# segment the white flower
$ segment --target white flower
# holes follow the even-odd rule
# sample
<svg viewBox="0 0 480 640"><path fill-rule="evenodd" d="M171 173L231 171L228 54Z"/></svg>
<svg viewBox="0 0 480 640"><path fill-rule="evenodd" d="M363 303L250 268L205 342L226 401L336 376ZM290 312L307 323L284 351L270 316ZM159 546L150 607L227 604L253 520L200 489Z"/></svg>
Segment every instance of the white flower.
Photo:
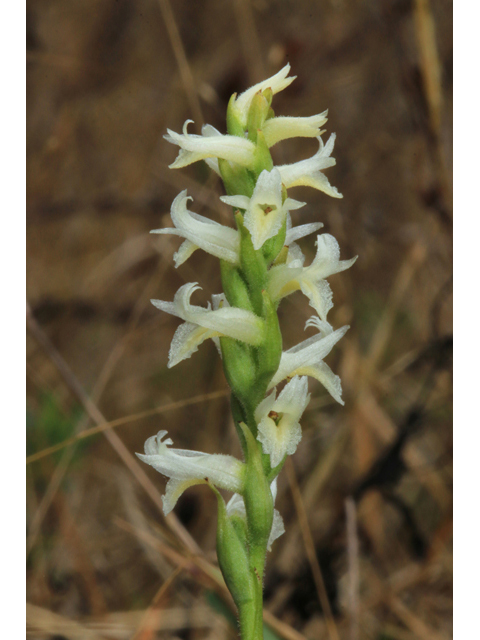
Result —
<svg viewBox="0 0 480 640"><path fill-rule="evenodd" d="M240 494L235 493L227 504L227 515L230 516L237 515L245 519L246 519L246 510L243 498ZM283 520L278 510L274 509L272 527L267 545L268 552L269 550L270 552L273 542L285 532ZM275 502L277 491L277 480L275 479L271 484L270 488L272 494L273 502Z"/></svg>
<svg viewBox="0 0 480 640"><path fill-rule="evenodd" d="M175 227L154 230L150 233L161 234L173 234L186 238L174 256L175 266L180 266L196 249L200 248L217 257L232 263L237 263L239 258L239 233L234 229L222 225L187 209L187 202L193 198L187 196L187 190L183 190L173 201L171 209L171 217Z"/></svg>
<svg viewBox="0 0 480 640"><path fill-rule="evenodd" d="M166 516L173 509L178 499L187 488L194 485L210 483L223 489L240 493L243 489L245 469L245 464L230 455L208 454L194 451L168 448L174 442L169 438L162 440L168 431L162 430L155 436L149 437L145 443L145 454L136 454L141 460L150 465L159 472L170 479L167 484L165 495L163 499L163 510Z"/></svg>
<svg viewBox="0 0 480 640"><path fill-rule="evenodd" d="M151 300L152 304L161 310L183 319L185 322L179 326L173 337L170 349L168 366L169 368L190 357L206 339L221 336L227 336L254 345L258 345L262 342L264 335L264 321L253 313L239 308L225 306L212 310L190 304L190 298L193 292L200 288L197 283L188 283L179 288L172 302L157 300Z"/></svg>
<svg viewBox="0 0 480 640"><path fill-rule="evenodd" d="M187 127L191 120L187 120L183 127L183 134L179 134L167 128L168 134L164 136L167 141L180 147L180 152L176 159L169 167L172 168L180 168L203 159L214 158L222 158L248 167L252 164L255 152L255 147L254 143L248 140L237 136L212 134L211 128L204 129L204 135L188 134Z"/></svg>
<svg viewBox="0 0 480 640"><path fill-rule="evenodd" d="M323 360L328 354L336 343L340 340L349 328L349 326L345 326L340 329L333 331L330 325L313 315L307 322L305 328L314 327L320 330L318 334L307 339L282 354L279 368L269 384L269 388L275 387L278 383L287 378L304 375L315 378L323 385L336 401L343 405L344 403L341 398L342 392L340 378L334 374Z"/></svg>
<svg viewBox="0 0 480 640"><path fill-rule="evenodd" d="M332 197L341 198L343 197L335 187L331 186L328 180L321 171L336 164L335 159L330 157L333 150L335 139L335 134L332 134L325 146L320 137L317 138L320 146L318 152L310 158L292 164L277 166L283 181L286 188L297 186L310 186L324 192Z"/></svg>
<svg viewBox="0 0 480 640"><path fill-rule="evenodd" d="M232 101L231 107L235 115L242 125L245 127L247 123L248 112L252 101L256 93L263 91L269 87L274 95L289 86L297 76L287 77L290 70L290 64L288 64L276 74L269 78L256 84L248 89Z"/></svg>
<svg viewBox="0 0 480 640"><path fill-rule="evenodd" d="M340 260L340 251L338 243L334 237L329 234L317 235L317 252L310 266L304 267L304 256L301 251L296 245L291 247L289 253L290 260L285 264L272 267L268 275L268 290L272 300L276 301L299 289L309 298L310 303L322 320L326 321L327 314L332 307L332 292L330 286L325 279L330 276L350 268L358 257L347 260Z"/></svg>
<svg viewBox="0 0 480 640"><path fill-rule="evenodd" d="M306 117L286 117L282 116L276 117L266 120L263 126L263 131L267 145L271 147L283 140L295 137L313 137L317 138L324 132L320 129L327 121L327 111L317 115Z"/></svg>
<svg viewBox="0 0 480 640"><path fill-rule="evenodd" d="M260 403L255 411L255 418L258 424L258 431L257 440L262 443L263 452L270 455L271 466L276 467L287 454L292 455L296 450L297 446L301 439L302 433L299 421L310 399L308 391L308 380L306 376L300 377L296 375L287 384L276 399L276 389Z"/></svg>
<svg viewBox="0 0 480 640"><path fill-rule="evenodd" d="M279 171L274 167L271 171L263 170L258 179L251 198L240 195L220 197L222 201L232 206L245 210L244 223L246 228L250 231L254 248L258 250L268 239L273 237L277 234L285 220L289 211L304 206L304 203L288 198L282 204L282 181Z"/></svg>

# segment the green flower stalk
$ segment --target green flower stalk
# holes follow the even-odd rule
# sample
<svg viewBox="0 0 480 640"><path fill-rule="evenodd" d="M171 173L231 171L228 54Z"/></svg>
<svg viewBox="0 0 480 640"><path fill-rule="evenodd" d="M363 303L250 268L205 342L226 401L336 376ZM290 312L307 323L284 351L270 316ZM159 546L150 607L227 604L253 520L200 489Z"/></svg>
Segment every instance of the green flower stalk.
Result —
<svg viewBox="0 0 480 640"><path fill-rule="evenodd" d="M184 239L173 259L177 268L199 248L219 258L223 292L214 296L206 309L191 303L190 299L199 286L196 282L182 285L171 302L151 300L158 309L183 319L170 345L169 368L191 356L204 341L211 338L217 345L231 392L232 414L245 459L171 448L172 441L163 430L145 442L145 454L137 456L168 478L163 504L165 515L171 511L184 490L195 484L206 484L215 492L218 503L217 553L219 565L239 612L241 639L262 640L263 580L267 551L284 530L282 518L275 508L276 480L288 456L294 453L302 437L300 419L309 401L308 375L321 383L338 403L343 404L341 382L323 360L349 328L333 329L326 318L332 306L332 292L326 278L350 267L356 260L340 260L339 244L329 233L316 236L316 256L308 267L297 240L322 228L321 222L293 227L290 212L305 205L289 196L288 189L301 185L310 186L338 199L342 197L322 172L335 164L332 154L335 135L324 144L321 135L327 112L307 118L276 117L271 107L273 96L293 82L289 64L272 77L231 98L226 117L228 134L223 135L210 125L203 126L202 135L189 134L186 121L182 135L169 130L165 140L181 148L171 168L180 168L202 159L222 178L226 193L220 200L233 207L232 226L224 226L189 209L186 189L173 201L171 215L174 227L156 230L151 233L178 235ZM283 352L277 309L282 299L299 289L306 296L315 313L305 325L316 329L318 333ZM270 147L291 137L316 137L320 148L313 157L291 164L274 167ZM234 493L227 505L218 488ZM278 394L276 386L286 380Z"/></svg>

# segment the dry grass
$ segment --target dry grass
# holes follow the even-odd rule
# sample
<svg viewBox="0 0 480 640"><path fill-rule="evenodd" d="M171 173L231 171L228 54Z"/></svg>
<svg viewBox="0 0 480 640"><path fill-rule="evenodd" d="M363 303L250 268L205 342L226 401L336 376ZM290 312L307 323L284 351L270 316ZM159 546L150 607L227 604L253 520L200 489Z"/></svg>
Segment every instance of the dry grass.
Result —
<svg viewBox="0 0 480 640"><path fill-rule="evenodd" d="M172 265L175 239L149 236L148 230L169 224L168 211L174 195L187 186L197 211L227 223L228 209L219 203L220 184L199 164L177 173L166 169L176 152L161 138L167 126L178 131L189 116L222 129L227 97L290 61L298 80L275 100L277 113L306 116L330 108L329 130L338 133L337 166L328 175L345 196L340 202L306 189L293 195L310 203L296 219L308 222L320 219L339 240L344 257L360 256L354 268L331 279L335 297L332 324L353 326L328 360L343 380L346 405L338 408L312 383L313 400L303 419L304 439L279 485L278 505L287 528L270 553L266 579L266 621L279 639L449 639L452 635L451 232L451 6L449 2L365 2L214 1L98 0L68 3L52 0L28 6L28 272L27 409L29 450L27 460L27 634L29 638L215 640L235 638L231 602L215 562L215 499L204 487L191 488L168 519L160 513L163 479L138 463L134 456L148 436L165 427L179 447L239 455L228 404L228 391L214 347L206 344L191 360L167 371L167 352L177 322L149 306L151 296L169 300L182 282L200 280L206 296L221 289L216 261L198 253L176 272ZM286 347L298 342L310 308L300 297L292 297L281 306ZM275 151L277 162L297 159L313 151L314 144L292 141Z"/></svg>

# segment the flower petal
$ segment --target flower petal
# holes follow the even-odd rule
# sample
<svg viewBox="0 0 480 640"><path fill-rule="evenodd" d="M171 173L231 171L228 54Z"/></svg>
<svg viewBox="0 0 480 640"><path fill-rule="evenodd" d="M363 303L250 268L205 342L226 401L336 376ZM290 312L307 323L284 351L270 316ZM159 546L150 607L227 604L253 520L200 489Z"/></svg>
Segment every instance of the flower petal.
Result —
<svg viewBox="0 0 480 640"><path fill-rule="evenodd" d="M333 347L343 336L350 327L345 326L326 335L320 333L305 340L287 351L283 352L278 370L273 377L268 388L272 388L284 379L296 375L301 375L305 368L315 366L325 358Z"/></svg>
<svg viewBox="0 0 480 640"><path fill-rule="evenodd" d="M235 99L233 108L238 118L239 118L243 125L246 125L248 112L250 105L255 94L268 88L275 94L289 86L297 76L287 78L290 68L290 64L286 64L281 70L271 77L256 84L248 89Z"/></svg>
<svg viewBox="0 0 480 640"><path fill-rule="evenodd" d="M208 158L222 158L239 164L242 166L250 166L253 162L256 148L253 142L237 136L225 135L197 135L188 133L187 128L191 120L187 120L184 125L183 130L183 134L179 134L167 128L168 135L163 136L167 141L180 147L179 154L176 159L169 167L172 168L181 168L200 160Z"/></svg>
<svg viewBox="0 0 480 640"><path fill-rule="evenodd" d="M171 215L175 228L167 228L155 230L150 233L159 234L173 234L180 235L188 240L189 244L182 248L174 257L176 266L183 263L196 249L200 248L214 256L235 264L239 258L239 233L235 229L224 226L214 221L188 210L187 202L193 198L187 196L187 190L183 190L173 201L171 209Z"/></svg>
<svg viewBox="0 0 480 640"><path fill-rule="evenodd" d="M310 186L324 192L333 197L339 198L343 197L336 188L331 186L327 178L320 172L323 170L336 164L335 159L329 157L333 149L336 134L332 134L326 144L318 137L319 145L319 149L317 153L310 158L288 165L282 165L277 167L282 177L282 181L287 188L298 186Z"/></svg>
<svg viewBox="0 0 480 640"><path fill-rule="evenodd" d="M301 225L288 229L286 235L285 245L288 246L299 239L304 237L318 230L324 226L323 223L317 222L319 223L312 223Z"/></svg>
<svg viewBox="0 0 480 640"><path fill-rule="evenodd" d="M206 337L215 335L226 336L257 346L264 340L264 321L253 313L243 309L232 307L223 307L212 311L212 310L190 304L190 297L194 291L201 288L197 283L188 283L179 288L175 295L173 303L157 300L151 300L152 304L161 310L181 318L186 322L211 330L213 334ZM189 330L184 329L185 333L182 337L190 335ZM196 350L195 348L190 353Z"/></svg>
<svg viewBox="0 0 480 640"><path fill-rule="evenodd" d="M268 147L272 147L277 143L283 140L296 137L319 137L322 133L320 129L327 121L327 111L320 114L308 117L286 117L282 116L269 119L264 123L263 130Z"/></svg>

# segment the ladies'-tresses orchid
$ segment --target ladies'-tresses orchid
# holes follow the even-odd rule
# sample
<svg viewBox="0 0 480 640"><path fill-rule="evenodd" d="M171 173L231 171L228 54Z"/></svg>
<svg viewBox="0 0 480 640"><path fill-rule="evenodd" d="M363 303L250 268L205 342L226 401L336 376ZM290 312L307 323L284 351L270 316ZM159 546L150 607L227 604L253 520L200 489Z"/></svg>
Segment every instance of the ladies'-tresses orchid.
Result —
<svg viewBox="0 0 480 640"><path fill-rule="evenodd" d="M317 235L316 243L317 249L315 257L308 267L303 267L305 258L299 247L295 245L290 248L286 264L275 266L271 268L268 274L268 290L272 299L277 301L297 290L301 290L308 298L310 303L322 320L326 321L328 312L332 307L332 292L329 284L325 279L333 274L341 272L351 267L355 262L357 257L347 260L340 260L340 251L338 243L334 237L329 234Z"/></svg>
<svg viewBox="0 0 480 640"><path fill-rule="evenodd" d="M336 163L335 159L330 157L333 150L335 139L335 134L331 134L325 146L320 137L317 138L319 142L319 149L315 155L310 158L292 164L282 165L277 167L281 175L282 181L286 188L298 186L309 186L319 190L332 197L339 198L343 198L336 188L331 185L326 177L321 171L325 169L334 166Z"/></svg>
<svg viewBox="0 0 480 640"><path fill-rule="evenodd" d="M308 391L308 382L306 376L300 377L296 375L287 383L277 399L275 390L260 403L254 413L258 424L258 441L262 443L264 453L269 454L272 468L280 464L286 455L293 455L302 436L299 421L310 399Z"/></svg>
<svg viewBox="0 0 480 640"><path fill-rule="evenodd" d="M224 226L210 219L188 210L187 205L188 200L194 200L187 195L187 190L183 190L173 201L171 209L171 217L175 227L158 229L150 232L156 234L173 234L186 238L174 256L175 267L178 267L188 259L196 249L200 248L217 257L235 264L239 261L239 233L232 228Z"/></svg>
<svg viewBox="0 0 480 640"><path fill-rule="evenodd" d="M169 478L163 500L163 510L166 516L173 509L178 499L185 490L193 485L210 483L220 488L236 492L242 492L246 465L230 455L210 454L187 450L168 448L174 442L169 438L162 440L168 431L162 430L158 434L147 439L144 446L145 454L135 454L143 461L165 476Z"/></svg>
<svg viewBox="0 0 480 640"><path fill-rule="evenodd" d="M250 232L254 248L257 251L268 239L275 236L285 221L289 211L302 207L305 203L288 198L282 203L282 180L278 170L274 168L270 171L264 170L259 176L251 198L241 195L220 197L222 201L232 206L245 210L244 222L245 226Z"/></svg>
<svg viewBox="0 0 480 640"><path fill-rule="evenodd" d="M183 127L183 134L179 134L167 128L168 134L164 136L167 141L180 147L179 154L176 159L169 167L172 168L181 168L203 159L212 158L220 158L234 162L242 166L249 167L253 163L255 152L255 146L251 141L237 136L227 135L212 135L208 128L205 135L201 135L189 134L187 130L188 125L193 120L187 120Z"/></svg>
<svg viewBox="0 0 480 640"><path fill-rule="evenodd" d="M328 112L301 118L276 116L271 107L272 97L295 80L288 76L291 67L287 64L281 71L230 100L227 110L227 136L208 124L202 127L201 135L188 134L186 121L182 135L169 130L166 139L181 148L171 168L180 168L202 159L223 181L226 195L222 201L242 211L235 216L236 228L222 225L189 210L186 189L174 199L171 211L173 227L152 232L179 236L184 240L174 258L177 268L199 248L220 259L224 293L214 296L206 308L190 304L191 295L199 286L195 283L184 284L171 302L152 300L154 306L184 320L175 333L169 352L169 368L188 357L209 337L221 351L225 373L232 392L232 413L244 456L244 463L228 455L213 455L170 448L172 442L163 430L145 442L145 454L138 457L169 478L164 499L164 513L169 513L184 490L193 484L210 484L218 499L217 558L227 586L238 608L242 640L263 640L262 587L267 549L284 530L282 518L274 508L276 481L286 456L294 453L301 439L300 419L309 401L308 376L320 381L337 402L343 404L340 380L323 360L348 329L347 325L335 331L326 319L332 304L332 292L325 278L350 267L356 259L341 260L337 241L328 234L318 235L316 255L308 267L296 240L323 227L320 222L293 227L289 212L305 204L288 197L287 188L309 185L335 198L342 197L322 172L336 163L332 157L335 135L324 144L321 137ZM281 300L298 289L304 293L317 313L305 323L318 332L284 353L277 307ZM319 150L310 159L275 167L269 148L290 137L318 138ZM234 492L227 506L216 488ZM277 396L276 386L286 379L286 383Z"/></svg>
<svg viewBox="0 0 480 640"><path fill-rule="evenodd" d="M269 148L281 141L296 137L313 137L317 138L324 132L320 129L327 121L327 110L322 113L317 115L306 117L283 117L285 116L274 117L266 120L263 126L263 131L267 145Z"/></svg>
<svg viewBox="0 0 480 640"><path fill-rule="evenodd" d="M282 353L280 364L269 385L270 390L283 380L295 376L309 376L318 380L327 390L336 401L343 405L341 382L339 376L335 375L327 364L323 360L330 352L333 347L345 334L350 326L345 326L333 332L331 325L312 315L304 327L316 327L320 333L307 339L290 349Z"/></svg>
<svg viewBox="0 0 480 640"><path fill-rule="evenodd" d="M170 349L168 367L172 367L192 355L205 340L221 336L227 336L251 345L259 345L264 338L264 321L253 313L239 308L225 306L211 310L190 304L190 298L194 291L202 288L196 283L187 283L180 288L175 295L173 303L159 300L151 300L152 304L161 310L178 317L185 321L175 332Z"/></svg>

